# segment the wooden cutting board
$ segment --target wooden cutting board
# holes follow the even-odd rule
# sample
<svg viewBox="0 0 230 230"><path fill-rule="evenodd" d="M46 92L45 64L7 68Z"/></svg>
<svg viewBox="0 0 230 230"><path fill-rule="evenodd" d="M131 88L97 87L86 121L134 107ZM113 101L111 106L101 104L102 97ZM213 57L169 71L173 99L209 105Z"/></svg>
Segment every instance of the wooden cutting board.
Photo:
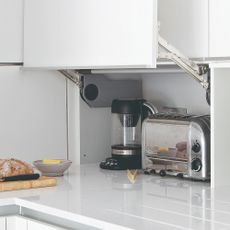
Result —
<svg viewBox="0 0 230 230"><path fill-rule="evenodd" d="M0 182L0 192L4 191L8 191L24 189L37 188L47 187L56 186L57 182L57 179L53 177L47 177L43 176L36 180L14 181L6 182Z"/></svg>

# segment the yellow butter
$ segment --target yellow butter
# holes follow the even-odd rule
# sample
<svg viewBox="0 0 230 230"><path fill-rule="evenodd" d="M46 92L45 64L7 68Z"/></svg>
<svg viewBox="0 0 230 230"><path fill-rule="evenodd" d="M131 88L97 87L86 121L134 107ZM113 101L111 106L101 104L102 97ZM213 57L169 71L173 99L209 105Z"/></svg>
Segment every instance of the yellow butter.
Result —
<svg viewBox="0 0 230 230"><path fill-rule="evenodd" d="M45 159L41 162L44 164L60 164L61 162L61 160L51 159Z"/></svg>
<svg viewBox="0 0 230 230"><path fill-rule="evenodd" d="M168 152L169 150L169 148L167 147L162 146L160 147L159 148L159 152Z"/></svg>

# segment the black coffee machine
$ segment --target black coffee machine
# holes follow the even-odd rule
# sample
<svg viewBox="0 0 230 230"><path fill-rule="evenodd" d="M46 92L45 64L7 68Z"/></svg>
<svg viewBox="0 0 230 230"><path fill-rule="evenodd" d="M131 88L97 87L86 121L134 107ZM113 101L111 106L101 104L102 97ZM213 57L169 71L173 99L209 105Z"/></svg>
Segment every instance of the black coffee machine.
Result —
<svg viewBox="0 0 230 230"><path fill-rule="evenodd" d="M152 104L148 103L143 99L117 99L113 100L111 108L112 118L112 128L111 139L112 143L111 150L112 157L108 158L104 161L100 163L100 167L104 169L118 170L133 169L137 169L141 168L141 125L144 118L148 116L149 113L153 114L157 112L156 108Z"/></svg>

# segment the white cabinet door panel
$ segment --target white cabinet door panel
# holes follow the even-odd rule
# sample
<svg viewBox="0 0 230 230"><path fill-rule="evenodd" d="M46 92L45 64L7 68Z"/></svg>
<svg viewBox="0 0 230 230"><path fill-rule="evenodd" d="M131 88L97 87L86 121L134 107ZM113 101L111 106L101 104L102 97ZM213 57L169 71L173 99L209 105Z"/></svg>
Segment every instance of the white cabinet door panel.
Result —
<svg viewBox="0 0 230 230"><path fill-rule="evenodd" d="M6 227L8 228L5 230L27 230L27 220L25 218L16 216L9 216L11 217L6 217L7 221Z"/></svg>
<svg viewBox="0 0 230 230"><path fill-rule="evenodd" d="M157 47L157 0L56 0L25 0L24 42L24 65L27 67L47 67L62 68L66 67L71 68L105 68L128 67L155 67Z"/></svg>
<svg viewBox="0 0 230 230"><path fill-rule="evenodd" d="M229 166L230 158L229 152L227 151L229 140L229 132L228 127L230 127L230 119L229 121L230 113L229 97L230 73L230 68L213 68L211 74L212 79L211 82L211 142L211 187L218 187L230 185L230 180L226 179L230 174L230 170Z"/></svg>
<svg viewBox="0 0 230 230"><path fill-rule="evenodd" d="M158 20L160 23L160 35L164 38L171 44L177 48L188 57L208 57L208 0L169 0L158 0Z"/></svg>
<svg viewBox="0 0 230 230"><path fill-rule="evenodd" d="M230 17L230 1L228 0L210 0L210 56L213 57L230 57L230 31L229 27Z"/></svg>
<svg viewBox="0 0 230 230"><path fill-rule="evenodd" d="M23 56L22 58L23 46L23 0L0 0L0 63L13 62L22 62Z"/></svg>
<svg viewBox="0 0 230 230"><path fill-rule="evenodd" d="M0 217L0 228L1 230L5 230L5 217Z"/></svg>
<svg viewBox="0 0 230 230"><path fill-rule="evenodd" d="M47 224L32 220L28 220L28 230L64 230L64 228L57 227L52 225Z"/></svg>

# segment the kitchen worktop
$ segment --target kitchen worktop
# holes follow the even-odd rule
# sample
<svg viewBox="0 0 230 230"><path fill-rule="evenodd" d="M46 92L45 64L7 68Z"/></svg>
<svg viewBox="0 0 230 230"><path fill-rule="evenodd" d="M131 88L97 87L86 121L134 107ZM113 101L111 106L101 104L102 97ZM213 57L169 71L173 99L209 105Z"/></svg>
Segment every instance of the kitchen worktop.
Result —
<svg viewBox="0 0 230 230"><path fill-rule="evenodd" d="M230 188L226 187L211 189L209 183L203 182L197 182L173 178L162 178L156 175L149 175L139 174L136 179L136 183L132 184L128 181L126 171L114 171L102 170L95 164L88 164L75 167L74 171L70 171L66 176L58 178L58 185L55 187L6 192L0 193L0 206L14 204L52 215L103 229L152 229L163 230L168 229L172 230L179 229L230 229Z"/></svg>

